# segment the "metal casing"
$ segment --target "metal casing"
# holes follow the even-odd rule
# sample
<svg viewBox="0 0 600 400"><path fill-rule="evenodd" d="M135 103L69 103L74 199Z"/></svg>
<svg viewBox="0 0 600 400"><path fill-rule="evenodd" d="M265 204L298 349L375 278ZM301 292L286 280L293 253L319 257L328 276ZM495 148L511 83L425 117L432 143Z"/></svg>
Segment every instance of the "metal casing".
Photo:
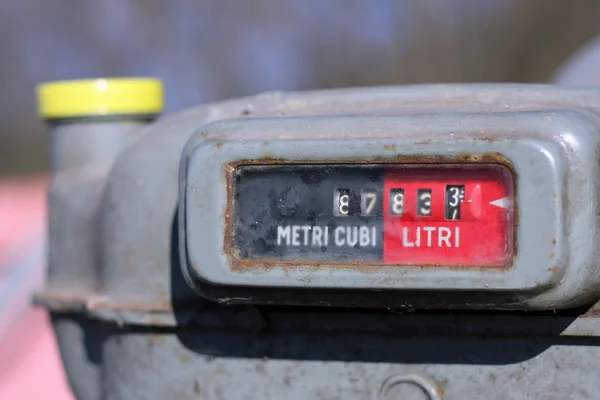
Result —
<svg viewBox="0 0 600 400"><path fill-rule="evenodd" d="M419 291L412 301L416 307L480 307L504 309L552 309L573 307L598 296L600 272L597 268L598 206L595 196L598 191L598 119L589 113L569 111L546 112L425 114L409 116L375 116L285 118L244 121L238 120L224 121L204 126L189 140L182 158L180 182L179 227L184 272L190 284L207 297L219 300L223 298L245 302L319 303L323 301L363 305L396 306L394 295L380 297L377 305L360 300L361 290L394 291ZM231 172L237 165L297 163L434 163L440 165L460 163L503 163L512 170L516 177L517 252L511 265L504 268L455 268L435 266L377 266L360 263L338 266L325 263L250 262L239 260L231 250ZM316 291L299 297L285 292L307 289ZM326 289L336 289L335 300L326 293ZM271 289L253 292L252 288ZM348 292L340 297L339 289Z"/></svg>
<svg viewBox="0 0 600 400"><path fill-rule="evenodd" d="M55 173L54 179L59 183L49 201L51 219L50 238L51 255L50 281L35 299L50 311L60 349L75 397L86 400L175 398L288 399L364 399L407 398L405 383L445 399L459 399L484 393L487 398L595 399L600 388L596 367L600 352L600 306L549 312L413 311L419 293L395 290L391 295L400 306L388 310L252 306L229 307L239 298L218 297L221 305L206 300L190 289L181 276L177 214L180 158L186 141L213 122L240 118L247 119L307 116L439 114L464 113L459 115L497 113L507 127L516 123L513 116L535 110L549 117L538 128L566 126L559 110L573 110L574 120L589 128L590 140L565 134L563 150L571 161L574 153L593 154L595 118L590 115L600 115L600 90L592 88L567 88L544 85L427 85L419 86L333 90L298 93L274 93L203 105L164 117L152 125L129 133L137 139L119 151L116 160L103 158L74 174L70 171ZM595 197L586 197L597 185L569 172L575 179L566 180L563 193L578 202L562 203L564 219L570 225L589 224ZM382 291L327 291L342 300L345 292L364 294L356 305L381 304ZM294 301L314 299L314 290L293 289ZM577 248L562 257L586 258L591 247ZM64 136L64 150L73 150L68 141L70 134ZM60 152L61 164L65 155L80 158L81 154ZM573 171L583 170L584 164L570 164ZM214 288L204 284L203 291L209 295ZM453 298L448 292L440 294L445 301ZM92 135L96 138L106 137L106 131ZM238 287L234 293L243 295L245 288ZM251 288L252 295L260 294L259 288ZM574 229L564 225L564 233ZM394 391L385 392L395 382ZM90 149L104 150L99 144ZM583 273L578 281L589 279Z"/></svg>

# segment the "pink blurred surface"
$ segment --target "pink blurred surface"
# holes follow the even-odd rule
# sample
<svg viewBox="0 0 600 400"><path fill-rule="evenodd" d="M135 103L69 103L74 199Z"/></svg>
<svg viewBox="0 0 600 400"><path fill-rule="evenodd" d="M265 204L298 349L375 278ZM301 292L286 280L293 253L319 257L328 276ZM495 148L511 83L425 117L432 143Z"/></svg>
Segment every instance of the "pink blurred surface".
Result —
<svg viewBox="0 0 600 400"><path fill-rule="evenodd" d="M40 308L35 308L30 305L31 292L42 285L45 261L46 195L47 180L43 178L36 179L20 179L0 180L0 400L42 399L73 400L61 362L55 338L46 311Z"/></svg>

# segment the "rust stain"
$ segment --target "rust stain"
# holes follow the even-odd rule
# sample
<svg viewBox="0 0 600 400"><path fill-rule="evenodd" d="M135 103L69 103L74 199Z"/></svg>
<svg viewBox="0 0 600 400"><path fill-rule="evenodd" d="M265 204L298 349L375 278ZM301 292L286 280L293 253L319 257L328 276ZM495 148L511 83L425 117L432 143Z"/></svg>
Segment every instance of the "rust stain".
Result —
<svg viewBox="0 0 600 400"><path fill-rule="evenodd" d="M418 142L414 142L415 145L422 145L431 144L432 140L430 138L429 140L419 141Z"/></svg>
<svg viewBox="0 0 600 400"><path fill-rule="evenodd" d="M437 385L435 387L437 393L440 398L443 398L445 394L445 392L443 388L441 386Z"/></svg>
<svg viewBox="0 0 600 400"><path fill-rule="evenodd" d="M313 161L311 162L306 161L302 162L291 162L283 158L277 157L273 157L268 155L259 159L252 159L240 160L227 164L227 170L232 172L239 167L243 166L264 165L294 164L311 163L317 163Z"/></svg>
<svg viewBox="0 0 600 400"><path fill-rule="evenodd" d="M227 164L224 169L226 186L227 203L222 216L225 222L223 253L228 259L232 269L239 271L253 269L290 268L299 267L315 269L339 269L358 270L364 272L377 272L390 265L373 264L357 261L350 263L329 261L325 262L241 259L237 256L233 243L233 219L235 170L242 166L291 165L328 165L335 164L371 166L379 167L383 164L430 164L446 164L454 166L458 164L485 164L504 165L512 174L514 182L513 193L516 189L518 176L511 161L499 153L488 153L474 154L466 153L451 157L436 155L395 155L387 157L378 157L366 160L362 158L323 161L319 160L290 160L268 156L263 158L242 160ZM504 265L489 267L446 265L401 265L406 269L426 270L430 269L504 271L513 267L518 250L517 241L515 236L519 222L519 208L514 195L515 200L513 216L514 224L513 246L514 250L512 258Z"/></svg>
<svg viewBox="0 0 600 400"><path fill-rule="evenodd" d="M283 383L287 386L290 387L291 385L291 378L289 376L285 376L283 379Z"/></svg>
<svg viewBox="0 0 600 400"><path fill-rule="evenodd" d="M582 318L600 318L600 302L599 302L595 304L583 314L579 316Z"/></svg>
<svg viewBox="0 0 600 400"><path fill-rule="evenodd" d="M556 238L553 238L552 240L552 244L555 245L556 245L557 241L556 242Z"/></svg>
<svg viewBox="0 0 600 400"><path fill-rule="evenodd" d="M548 271L554 273L558 271L558 267L559 266L555 265L553 266L549 268L548 267Z"/></svg>
<svg viewBox="0 0 600 400"><path fill-rule="evenodd" d="M497 136L485 136L483 137L474 137L471 139L478 141L483 141L488 142L490 143L499 142L503 139L501 137ZM484 131L480 132L483 133L483 132Z"/></svg>
<svg viewBox="0 0 600 400"><path fill-rule="evenodd" d="M87 308L87 306L89 296L84 294L78 294L66 293L59 291L42 290L34 294L33 302L37 305L41 305L57 311L73 311Z"/></svg>
<svg viewBox="0 0 600 400"><path fill-rule="evenodd" d="M193 390L195 394L201 394L202 390L202 386L198 380L196 380L194 381Z"/></svg>
<svg viewBox="0 0 600 400"><path fill-rule="evenodd" d="M384 150L391 151L396 151L396 145L394 144L387 144L383 146Z"/></svg>
<svg viewBox="0 0 600 400"><path fill-rule="evenodd" d="M92 310L96 308L101 308L107 310L117 311L126 310L137 311L144 312L142 311L165 312L172 312L173 308L169 298L164 301L142 302L134 302L130 301L124 302L112 302L108 301L104 302L99 302L92 305L89 305L88 309Z"/></svg>
<svg viewBox="0 0 600 400"><path fill-rule="evenodd" d="M427 265L405 264L370 264L362 261L344 262L333 261L329 262L297 261L286 261L280 260L276 261L268 260L242 260L234 256L230 258L232 270L240 271L252 269L293 268L322 269L328 269L358 271L369 273L379 272L383 269L394 267L401 267L403 271L412 270L431 270L429 269L460 271L464 270L475 271L496 271L500 272L505 271L513 267L514 263L514 256L507 264L496 266L471 266L451 265L433 264Z"/></svg>
<svg viewBox="0 0 600 400"><path fill-rule="evenodd" d="M163 301L143 302L113 300L100 297L95 293L84 293L75 294L58 291L53 291L45 290L35 293L34 298L35 304L42 305L55 311L60 312L67 312L76 311L81 312L98 310L118 312L122 311L164 313L169 313L173 311L169 298ZM156 322L160 325L160 317L151 315L146 317L150 324Z"/></svg>
<svg viewBox="0 0 600 400"><path fill-rule="evenodd" d="M546 119L550 120L551 122L553 119L553 118L551 114L546 114Z"/></svg>
<svg viewBox="0 0 600 400"><path fill-rule="evenodd" d="M499 153L482 153L478 154L462 153L455 156L447 156L426 154L404 155L395 155L376 157L372 157L368 159L362 158L351 158L339 160L289 160L284 158L272 156L268 154L261 158L240 160L227 164L227 171L234 171L237 167L245 166L282 165L327 165L338 164L351 165L353 164L379 166L383 164L447 164L452 165L469 163L484 164L498 164L506 167L516 176L514 167L511 161ZM225 177L230 180L231 176ZM426 143L426 141L415 143Z"/></svg>

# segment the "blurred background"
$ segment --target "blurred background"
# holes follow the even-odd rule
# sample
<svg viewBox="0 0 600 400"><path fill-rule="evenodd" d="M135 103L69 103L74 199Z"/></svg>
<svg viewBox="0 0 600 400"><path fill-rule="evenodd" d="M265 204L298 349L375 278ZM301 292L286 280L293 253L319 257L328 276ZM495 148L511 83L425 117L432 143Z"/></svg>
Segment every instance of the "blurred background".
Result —
<svg viewBox="0 0 600 400"><path fill-rule="evenodd" d="M46 314L28 306L30 294L43 280L45 224L45 198L48 136L43 123L36 115L35 86L39 81L119 76L157 76L166 84L166 113L199 103L268 91L437 82L549 82L562 62L600 33L600 1L596 0L239 0L22 0L18 1L0 0L0 250L0 399L70 398ZM582 62L578 75L597 80L594 64Z"/></svg>
<svg viewBox="0 0 600 400"><path fill-rule="evenodd" d="M167 112L199 103L272 90L297 90L351 86L400 84L430 82L546 82L560 63L585 42L600 32L600 0L435 0L431 1L403 0L103 0L88 1L68 0L0 0L0 80L3 89L0 98L0 175L43 171L48 165L46 148L48 141L42 122L36 117L34 87L39 81L107 76L145 75L163 78L166 88Z"/></svg>

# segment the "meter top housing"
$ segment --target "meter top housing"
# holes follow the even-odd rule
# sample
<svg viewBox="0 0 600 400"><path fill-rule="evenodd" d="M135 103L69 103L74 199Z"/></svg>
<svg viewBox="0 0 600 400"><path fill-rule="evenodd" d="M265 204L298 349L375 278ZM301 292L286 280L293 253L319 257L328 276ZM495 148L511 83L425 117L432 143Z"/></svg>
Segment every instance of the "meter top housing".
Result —
<svg viewBox="0 0 600 400"><path fill-rule="evenodd" d="M219 287L223 295L235 293L252 301L297 302L298 292L320 291L305 294L307 303L323 301L341 305L364 299L364 305L396 306L408 302L428 307L493 304L503 307L513 304L530 308L556 308L557 303L566 306L585 301L598 282L596 265L597 217L596 203L581 198L592 199L597 191L598 162L596 158L598 140L596 116L570 111L535 112L522 113L462 114L423 114L415 116L359 116L330 118L314 117L221 122L206 126L189 142L183 157L180 199L180 233L185 237L184 248L188 280L209 297L219 298ZM340 254L327 259L315 259L311 254L308 232L305 240L296 232L298 244L307 250L290 261L286 256L266 259L244 257L234 251L235 204L250 201L235 193L234 170L243 167L274 165L297 168L316 165L427 168L419 185L428 191L430 175L454 168L468 167L472 172L500 165L510 174L511 216L494 216L489 218L510 218L510 223L502 228L511 231L499 246L512 248L507 258L493 265L460 263L445 264L444 255L449 259L460 247L457 237L462 228L462 246L473 223L446 221L447 238L433 236L433 246L420 246L421 262L404 263L409 246L428 239L409 225L386 227L392 222L384 222L385 230L397 230L397 234L378 234L381 241L401 242L403 228L405 245L393 262L382 264L364 258L372 245L354 247L355 259L346 259ZM329 217L330 243L313 250L319 257L340 242L342 247L351 237L353 229L367 229L376 223L366 220L359 226L349 227L340 235L338 224L344 224L346 217ZM264 197L264 202L278 203L301 181L289 181L270 198ZM266 218L250 211L245 216L258 230ZM484 249L493 246L485 236L471 238ZM422 229L434 229L430 215L422 215ZM285 231L277 239L272 235L273 248L292 234ZM323 204L319 211L329 208L331 201L321 198L312 200ZM441 258L435 253L437 243L448 248ZM572 182L587 182L571 193ZM461 172L458 168L453 182L461 183ZM264 191L271 190L267 180L263 184ZM442 202L429 194L429 202ZM435 258L435 262L427 263L427 255ZM315 219L306 218L304 224L310 224Z"/></svg>
<svg viewBox="0 0 600 400"><path fill-rule="evenodd" d="M188 283L201 294L217 301L281 304L314 304L440 308L556 309L578 306L597 296L600 273L597 267L598 216L598 117L584 106L551 107L543 104L543 87L530 87L532 96L518 108L502 97L507 93L507 86L481 88L469 106L459 100L466 88L427 87L419 100L431 99L433 104L405 104L401 99L380 101L366 112L352 94L345 98L344 109L321 111L317 105L312 116L307 109L297 116L237 119L212 123L199 128L189 140L182 155L179 200L179 231L182 267ZM415 181L414 167L423 169L418 187L409 196L419 196L441 210L442 194L431 193L431 177L453 168L456 172L446 188L463 188L461 167L487 175L490 167L502 167L509 176L501 197L486 200L486 204L507 201L504 215L487 211L479 223L488 223L487 219L506 219L495 228L505 240L492 245L494 232L471 236L472 248L485 258L494 246L504 255L495 262L478 263L479 255L464 253L461 261L452 261L455 252L470 244L465 239L476 224L442 219L442 225L427 224L433 215L423 214L409 221L381 222L365 219L362 225L337 226L347 221L332 205L344 190L345 183L312 192L312 204L320 203L317 213L332 212L328 218L290 216L287 221L275 221L281 213L266 205L290 200L302 185L301 170L318 166L355 169L359 167L393 169L400 179ZM272 166L287 167L288 173L267 174L258 188L240 194L235 187L247 185L239 172L257 167L263 175ZM365 246L354 245L349 256L339 249L363 233ZM379 238L383 262L375 262L369 254ZM310 231L330 238L326 245L311 238ZM252 200L261 190L273 192L260 202ZM298 201L293 207L306 207L305 194L296 194ZM251 229L263 231L263 236L245 240ZM387 210L393 193L388 191L381 194ZM279 189L272 183L277 174L282 179ZM289 247L298 244L297 255L290 255ZM398 182L398 189L407 200L409 195ZM447 247L435 253L435 247ZM528 97L525 89L518 94Z"/></svg>

